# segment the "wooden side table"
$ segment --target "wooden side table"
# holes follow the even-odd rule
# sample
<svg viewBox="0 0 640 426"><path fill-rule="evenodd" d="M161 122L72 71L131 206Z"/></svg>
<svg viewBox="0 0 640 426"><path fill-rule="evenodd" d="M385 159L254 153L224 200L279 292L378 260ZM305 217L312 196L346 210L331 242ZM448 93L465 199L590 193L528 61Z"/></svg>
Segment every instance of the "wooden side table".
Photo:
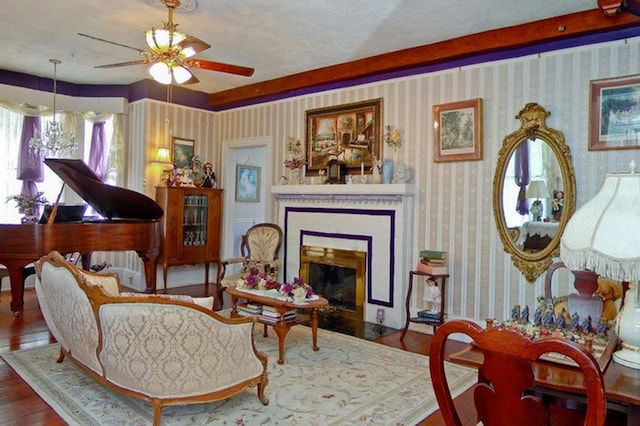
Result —
<svg viewBox="0 0 640 426"><path fill-rule="evenodd" d="M409 285L407 293L405 305L406 313L406 318L405 325L400 337L400 341L404 340L409 327L410 322L432 325L435 331L436 327L444 322L445 293L446 285L446 280L449 276L449 274L437 275L427 273L419 271L410 271L409 276ZM436 285L440 288L441 296L439 318L436 319L416 317L411 317L410 308L411 294L412 296L414 277L415 275L435 279Z"/></svg>

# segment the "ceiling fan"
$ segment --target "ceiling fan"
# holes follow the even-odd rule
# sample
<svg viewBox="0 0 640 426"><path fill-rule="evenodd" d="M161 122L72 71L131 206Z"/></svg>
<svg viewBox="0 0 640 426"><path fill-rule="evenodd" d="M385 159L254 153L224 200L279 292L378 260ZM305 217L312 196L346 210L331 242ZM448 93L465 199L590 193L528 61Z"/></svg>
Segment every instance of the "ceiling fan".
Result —
<svg viewBox="0 0 640 426"><path fill-rule="evenodd" d="M253 68L192 58L195 55L211 47L209 44L195 37L177 30L178 24L173 23L173 12L181 4L180 0L161 0L168 10L168 19L161 29L152 28L146 31L146 40L149 50L145 50L81 33L77 35L135 50L141 55L142 59L131 61L97 66L94 68L112 68L133 65L149 65L149 73L157 82L168 85L174 82L178 84L191 84L199 81L189 68L196 68L245 76L250 76L255 72Z"/></svg>

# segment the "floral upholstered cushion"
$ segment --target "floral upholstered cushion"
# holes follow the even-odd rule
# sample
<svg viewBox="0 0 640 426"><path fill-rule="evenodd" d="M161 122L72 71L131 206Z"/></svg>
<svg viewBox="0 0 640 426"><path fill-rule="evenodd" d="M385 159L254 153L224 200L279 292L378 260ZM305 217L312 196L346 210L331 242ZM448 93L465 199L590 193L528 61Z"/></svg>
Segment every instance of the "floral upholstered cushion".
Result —
<svg viewBox="0 0 640 426"><path fill-rule="evenodd" d="M122 292L119 296L126 297L139 297L144 298L155 297L164 298L191 303L198 305L207 309L213 309L213 304L214 300L213 296L205 297L194 297L187 295L154 294L152 295L144 293Z"/></svg>

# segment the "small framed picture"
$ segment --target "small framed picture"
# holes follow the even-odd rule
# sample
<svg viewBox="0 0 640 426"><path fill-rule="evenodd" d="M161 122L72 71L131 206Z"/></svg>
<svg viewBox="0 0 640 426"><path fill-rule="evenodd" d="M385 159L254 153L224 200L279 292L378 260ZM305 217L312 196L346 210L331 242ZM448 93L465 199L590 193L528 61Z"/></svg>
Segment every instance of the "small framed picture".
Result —
<svg viewBox="0 0 640 426"><path fill-rule="evenodd" d="M640 75L628 76L590 81L589 150L640 149Z"/></svg>
<svg viewBox="0 0 640 426"><path fill-rule="evenodd" d="M435 162L482 160L482 98L433 106L435 140Z"/></svg>
<svg viewBox="0 0 640 426"><path fill-rule="evenodd" d="M195 156L194 147L194 140L175 137L173 139L173 148L172 152L173 156L172 161L176 168L190 168L192 161L194 154Z"/></svg>
<svg viewBox="0 0 640 426"><path fill-rule="evenodd" d="M242 165L237 164L236 167L236 184L235 201L253 202L260 202L261 175L261 168L256 166Z"/></svg>

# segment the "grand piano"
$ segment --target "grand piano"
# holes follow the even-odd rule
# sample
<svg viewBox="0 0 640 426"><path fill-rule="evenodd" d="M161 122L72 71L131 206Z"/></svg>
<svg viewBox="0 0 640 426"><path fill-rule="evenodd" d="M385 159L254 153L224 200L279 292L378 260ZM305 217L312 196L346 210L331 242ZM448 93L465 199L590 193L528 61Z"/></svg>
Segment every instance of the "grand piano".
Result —
<svg viewBox="0 0 640 426"><path fill-rule="evenodd" d="M54 250L64 253L81 253L83 268L89 268L92 251L135 251L143 261L147 293L154 293L156 289L156 260L160 251L163 209L152 199L138 192L102 183L92 170L82 160L68 159L45 159L45 164L51 169L104 219L64 223L0 224L0 263L8 269L11 287L11 309L17 317L22 314L24 289L23 270L25 266Z"/></svg>

